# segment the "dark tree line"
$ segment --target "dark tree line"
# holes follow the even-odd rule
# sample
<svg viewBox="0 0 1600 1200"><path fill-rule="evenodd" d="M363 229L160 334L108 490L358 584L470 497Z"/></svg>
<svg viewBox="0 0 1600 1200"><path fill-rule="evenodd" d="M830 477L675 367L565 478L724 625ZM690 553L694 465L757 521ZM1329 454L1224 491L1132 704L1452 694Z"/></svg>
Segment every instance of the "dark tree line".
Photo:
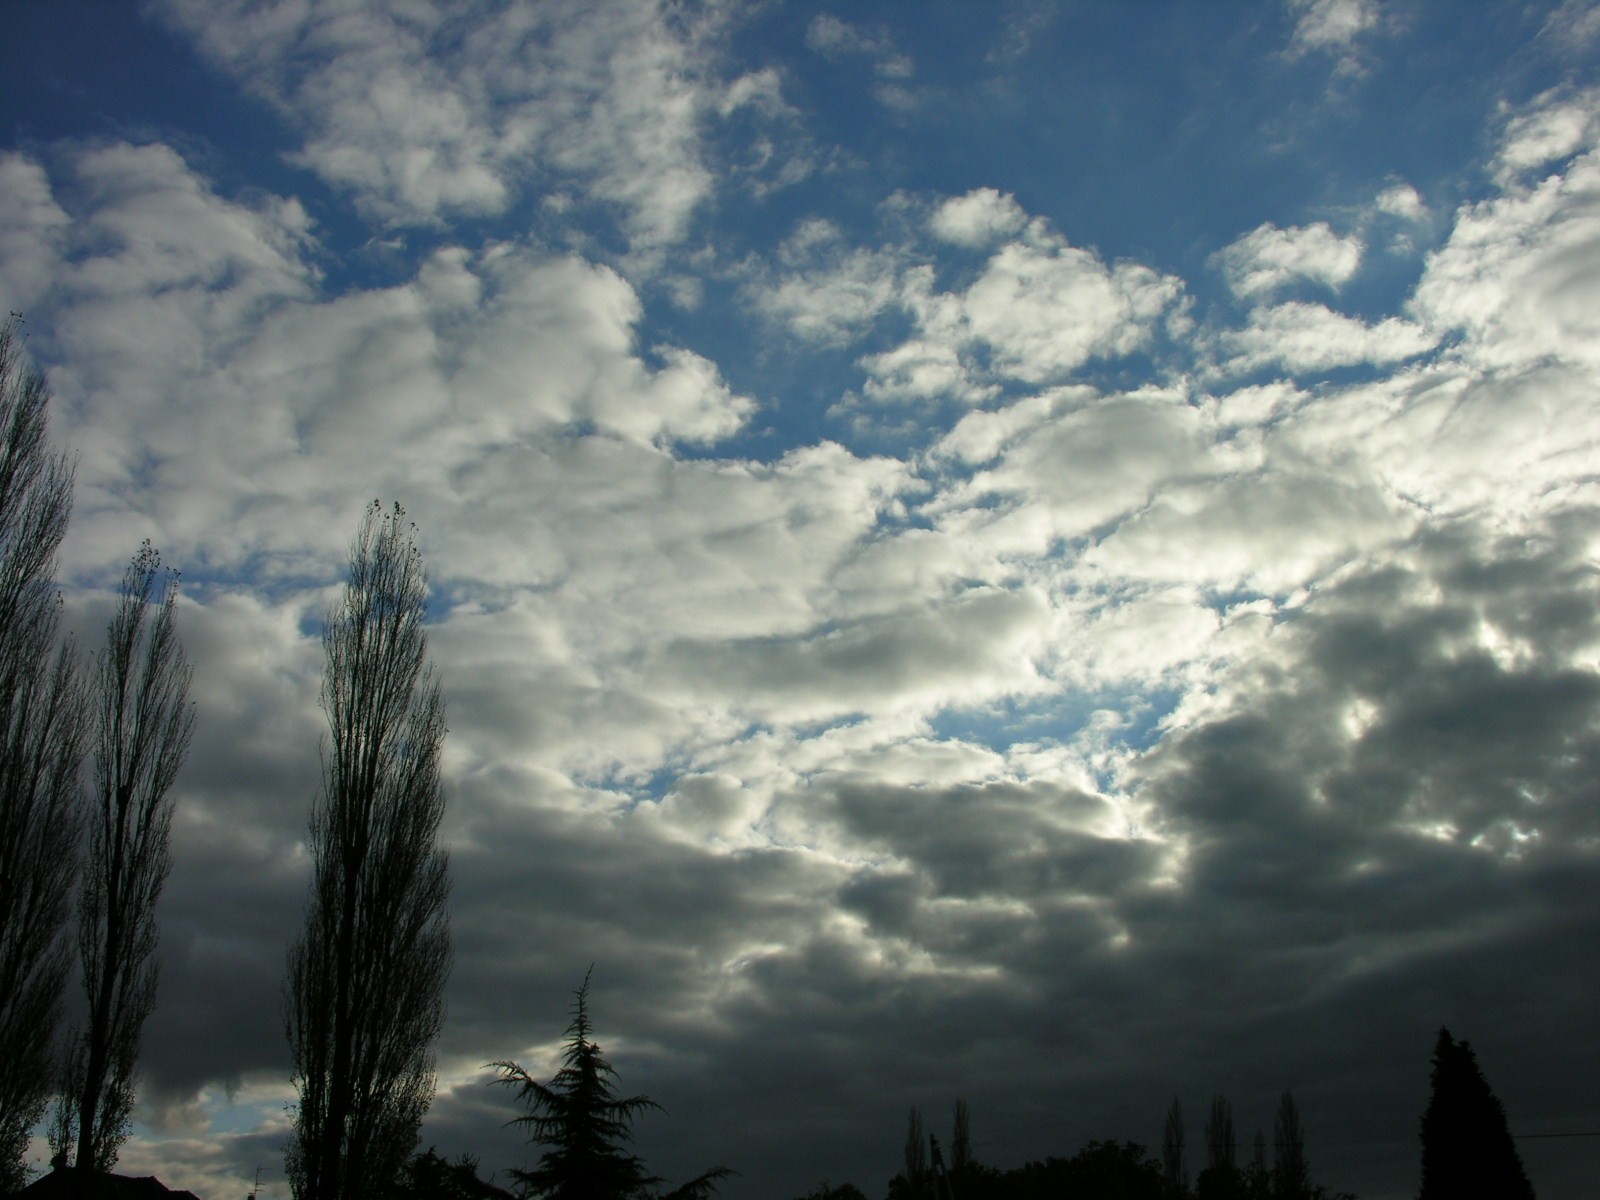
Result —
<svg viewBox="0 0 1600 1200"><path fill-rule="evenodd" d="M1250 1162L1240 1165L1236 1129L1230 1102L1220 1095L1212 1099L1204 1129L1206 1159L1192 1188L1186 1158L1187 1142L1181 1104L1175 1098L1165 1115L1161 1157L1152 1157L1139 1143L1114 1140L1092 1140L1070 1158L1050 1157L1005 1170L982 1164L971 1156L970 1114L964 1101L956 1102L949 1163L944 1163L937 1138L925 1132L919 1110L911 1109L903 1151L904 1169L887 1183L887 1200L1057 1200L1063 1196L1084 1200L1336 1200L1333 1192L1311 1180L1297 1104L1287 1091L1277 1107L1270 1164L1264 1132L1255 1134ZM822 1185L802 1200L854 1200L862 1194L852 1185Z"/></svg>

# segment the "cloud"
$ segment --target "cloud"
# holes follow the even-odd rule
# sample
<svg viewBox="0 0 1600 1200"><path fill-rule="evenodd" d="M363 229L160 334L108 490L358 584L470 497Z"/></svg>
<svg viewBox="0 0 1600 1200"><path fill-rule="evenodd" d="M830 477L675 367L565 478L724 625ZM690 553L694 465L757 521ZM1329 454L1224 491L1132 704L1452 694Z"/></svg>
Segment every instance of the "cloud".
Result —
<svg viewBox="0 0 1600 1200"><path fill-rule="evenodd" d="M963 314L973 337L990 348L997 372L1034 384L1059 377L1095 357L1125 355L1139 348L1149 339L1154 322L1178 299L1182 285L1142 265L1123 263L1108 267L1090 252L1067 245L1063 239L1051 237L1010 243L994 254L984 272L961 297Z"/></svg>
<svg viewBox="0 0 1600 1200"><path fill-rule="evenodd" d="M1026 222L1025 213L1009 193L1004 195L992 188L979 188L959 197L947 199L937 207L929 220L929 227L936 237L955 244L972 248L982 248L1018 232Z"/></svg>
<svg viewBox="0 0 1600 1200"><path fill-rule="evenodd" d="M1305 279L1336 291L1357 272L1365 248L1359 236L1339 237L1325 221L1310 226L1285 229L1265 223L1212 257L1221 268L1232 292L1240 298L1259 297Z"/></svg>
<svg viewBox="0 0 1600 1200"><path fill-rule="evenodd" d="M1502 194L1461 208L1447 243L1431 256L1412 302L1415 313L1435 327L1467 334L1461 353L1489 368L1513 368L1552 359L1572 362L1592 371L1597 364L1595 273L1600 247L1595 233L1600 214L1594 187L1600 179L1600 157L1595 147L1600 125L1572 125L1570 107L1558 101L1512 124L1500 161L1532 165L1554 155L1575 157L1568 167L1529 187L1511 183Z"/></svg>
<svg viewBox="0 0 1600 1200"><path fill-rule="evenodd" d="M1065 390L1026 400L998 412L973 413L963 418L935 449L935 454L980 466L968 479L947 486L931 507L946 514L946 522L963 524L969 536L980 536L996 553L1014 555L1044 555L1057 540L1074 538L1144 507L1156 486L1204 468L1202 431L1198 412L1177 395L1161 393L1098 397L1083 390ZM988 502L989 497L1008 501L996 507Z"/></svg>
<svg viewBox="0 0 1600 1200"><path fill-rule="evenodd" d="M1055 233L1041 229L998 247L971 284L957 291L938 291L931 271L920 268L905 273L900 302L913 316L916 334L898 346L863 359L868 398L903 401L954 395L973 402L991 394L990 384L1003 379L1038 385L1062 379L1093 359L1123 357L1147 346L1158 322L1180 299L1181 284L1137 263L1105 264L1095 253L1071 246Z"/></svg>
<svg viewBox="0 0 1600 1200"><path fill-rule="evenodd" d="M892 39L882 30L870 32L828 13L818 13L807 26L806 46L832 60L858 56L873 59L875 72L883 78L898 79L909 77L913 70L911 59L895 49Z"/></svg>
<svg viewBox="0 0 1600 1200"><path fill-rule="evenodd" d="M1528 110L1514 114L1508 122L1495 163L1497 180L1504 186L1511 185L1528 173L1585 150L1593 150L1596 140L1596 103L1600 101L1600 93L1591 91L1570 95L1554 91L1541 96Z"/></svg>
<svg viewBox="0 0 1600 1200"><path fill-rule="evenodd" d="M634 250L647 253L680 241L714 186L701 141L701 125L718 108L717 89L706 82L707 49L696 41L699 27L654 5L565 3L535 6L476 6L452 16L430 7L360 12L334 2L248 4L164 0L156 9L171 25L192 36L208 59L280 110L306 138L296 158L385 224L428 224L448 216L502 213L526 191L555 182L576 184L590 200L621 209L621 224Z"/></svg>
<svg viewBox="0 0 1600 1200"><path fill-rule="evenodd" d="M476 254L442 248L403 284L323 298L307 252L310 226L298 205L269 197L245 206L219 197L168 147L93 146L65 158L57 195L45 189L38 203L71 215L55 237L59 260L34 312L50 331L48 351L68 363L52 370L59 431L81 454L70 569L117 560L147 532L181 561L201 554L215 571L250 563L294 575L314 556L340 554L344 532L304 517L304 507L343 512L368 493L407 494L421 516L445 495L482 504L494 448L589 423L602 435L653 443L712 443L740 428L753 402L732 392L709 361L677 345L655 346L648 363L634 343L641 305L631 286L609 268L505 245ZM3 248L8 279L14 254L36 255L34 244ZM124 497L136 487L146 508L131 513Z"/></svg>
<svg viewBox="0 0 1600 1200"><path fill-rule="evenodd" d="M0 261L7 267L0 288L0 307L9 312L28 312L48 288L59 266L60 244L70 219L55 201L42 166L19 154L0 155Z"/></svg>
<svg viewBox="0 0 1600 1200"><path fill-rule="evenodd" d="M780 249L779 256L786 269L780 273L762 272L745 287L757 308L769 318L781 322L804 341L825 344L842 344L854 339L898 298L901 257L891 249L847 248L837 227L823 219L802 221Z"/></svg>
<svg viewBox="0 0 1600 1200"><path fill-rule="evenodd" d="M1372 326L1318 304L1292 302L1254 309L1246 328L1221 334L1221 342L1227 355L1223 368L1231 372L1248 372L1267 366L1280 366L1292 373L1322 372L1332 368L1367 363L1384 364L1402 361L1428 351L1438 339L1420 324L1391 316Z"/></svg>
<svg viewBox="0 0 1600 1200"><path fill-rule="evenodd" d="M1417 221L1425 219L1429 212L1420 194L1408 184L1398 183L1387 188L1379 194L1375 202L1377 208L1380 212L1409 221Z"/></svg>
<svg viewBox="0 0 1600 1200"><path fill-rule="evenodd" d="M1376 0L1288 0L1290 11L1298 14L1289 50L1292 57L1312 52L1338 52L1350 48L1362 34L1376 26L1379 21L1379 7Z"/></svg>
<svg viewBox="0 0 1600 1200"><path fill-rule="evenodd" d="M1559 48L1567 54L1578 55L1585 53L1600 34L1600 9L1593 4L1593 0L1566 0L1547 19L1540 34L1554 41Z"/></svg>
<svg viewBox="0 0 1600 1200"><path fill-rule="evenodd" d="M964 285L941 289L928 251L913 242L890 242L876 248L849 247L834 224L816 217L800 223L778 252L783 271L747 266L744 291L756 308L815 344L847 344L860 338L882 316L899 311L911 319L912 335L859 361L866 375L863 391L869 403L907 403L952 396L973 404L993 395L1000 380L1037 384L1057 381L1094 359L1124 357L1147 347L1162 319L1179 305L1183 289L1178 280L1136 263L1107 264L1092 250L1075 247L1041 220L1028 223L1013 199L983 189L940 203L927 225L939 240L968 239L975 249L1005 237Z"/></svg>

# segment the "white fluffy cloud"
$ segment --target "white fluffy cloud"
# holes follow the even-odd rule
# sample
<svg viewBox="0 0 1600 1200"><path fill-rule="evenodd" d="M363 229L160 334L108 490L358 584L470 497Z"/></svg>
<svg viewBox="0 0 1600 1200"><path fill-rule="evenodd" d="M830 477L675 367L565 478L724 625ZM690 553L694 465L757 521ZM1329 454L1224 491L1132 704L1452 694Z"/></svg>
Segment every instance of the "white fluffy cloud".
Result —
<svg viewBox="0 0 1600 1200"><path fill-rule="evenodd" d="M721 106L717 87L704 76L704 49L695 43L696 26L651 3L472 5L463 13L423 5L368 10L332 0L210 3L162 0L156 11L195 40L212 61L278 107L305 133L299 159L384 222L429 223L446 216L500 213L531 188L570 181L594 200L617 206L634 249L647 253L683 239L692 215L713 190L701 143L700 123Z"/></svg>
<svg viewBox="0 0 1600 1200"><path fill-rule="evenodd" d="M937 237L958 245L981 248L1018 232L1026 222L1026 215L1014 197L991 188L979 188L959 197L953 197L942 202L929 218L929 228Z"/></svg>
<svg viewBox="0 0 1600 1200"><path fill-rule="evenodd" d="M740 428L753 404L730 391L711 362L679 346L654 347L650 364L635 343L639 298L615 272L577 259L501 246L476 254L442 249L407 283L328 299L316 294L316 274L303 254L309 225L298 204L266 199L250 208L218 197L168 147L110 144L67 157L57 196L36 163L12 159L7 168L32 185L30 213L50 214L57 257L44 284L37 242L2 245L6 278L37 278L34 311L50 330L47 349L66 362L52 372L61 432L81 453L73 562L105 562L145 519L170 551L228 564L281 556L290 571L304 550L304 524L285 525L290 512L305 505L343 512L367 493L408 494L422 507L448 496L481 502L479 459L497 448L587 422L603 434L644 442L712 442ZM314 519L309 543L333 550L345 536ZM146 511L136 516L125 499L136 488Z"/></svg>
<svg viewBox="0 0 1600 1200"><path fill-rule="evenodd" d="M1516 160L1530 166L1552 155L1577 155L1570 165L1531 185L1509 184L1503 194L1465 207L1457 215L1450 239L1430 260L1413 300L1416 313L1435 327L1466 334L1461 353L1489 368L1529 367L1551 358L1580 365L1590 372L1600 366L1600 250L1595 231L1600 219L1600 153L1595 149L1600 123L1567 125L1568 106L1561 103L1514 123L1507 142ZM1563 130L1555 143L1530 130L1547 129L1546 116Z"/></svg>
<svg viewBox="0 0 1600 1200"><path fill-rule="evenodd" d="M1360 265L1364 248L1359 236L1339 237L1325 221L1308 226L1284 229L1271 224L1262 225L1214 256L1236 297L1256 298L1302 280L1320 284L1336 290L1354 275Z"/></svg>
<svg viewBox="0 0 1600 1200"><path fill-rule="evenodd" d="M1431 349L1437 339L1418 323L1391 316L1372 326L1318 304L1291 302L1253 310L1246 328L1224 333L1221 340L1226 353L1225 367L1231 371L1251 371L1267 366L1279 366L1295 375L1357 364L1386 364L1408 359Z"/></svg>
<svg viewBox="0 0 1600 1200"><path fill-rule="evenodd" d="M803 340L819 343L845 343L859 335L873 320L896 301L900 287L899 277L903 264L895 251L848 247L835 225L820 218L802 222L779 250L783 270L760 276L747 287L757 308L771 319L782 323Z"/></svg>

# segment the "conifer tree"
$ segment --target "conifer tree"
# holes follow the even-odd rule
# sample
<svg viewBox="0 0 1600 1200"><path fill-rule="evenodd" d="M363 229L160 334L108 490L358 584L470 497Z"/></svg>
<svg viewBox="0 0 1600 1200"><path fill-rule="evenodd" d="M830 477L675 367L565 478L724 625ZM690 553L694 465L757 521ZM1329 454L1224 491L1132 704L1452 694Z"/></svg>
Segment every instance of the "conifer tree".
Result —
<svg viewBox="0 0 1600 1200"><path fill-rule="evenodd" d="M1422 1178L1417 1200L1449 1200L1466 1195L1494 1197L1498 1200L1534 1200L1534 1191L1526 1176L1508 1128L1504 1110L1487 1083L1468 1041L1455 1042L1446 1028L1440 1028L1433 1058L1432 1095L1421 1120Z"/></svg>
<svg viewBox="0 0 1600 1200"><path fill-rule="evenodd" d="M521 1184L524 1194L556 1200L623 1200L651 1196L660 1179L650 1174L641 1159L625 1150L635 1117L661 1106L646 1096L620 1097L614 1084L615 1072L595 1042L587 1003L592 967L575 995L561 1067L549 1084L539 1082L513 1061L498 1061L489 1065L499 1072L496 1082L513 1088L528 1111L511 1122L529 1129L531 1140L547 1147L533 1170L512 1169L512 1176ZM668 1200L700 1200L714 1192L716 1182L731 1172L718 1166L669 1193Z"/></svg>

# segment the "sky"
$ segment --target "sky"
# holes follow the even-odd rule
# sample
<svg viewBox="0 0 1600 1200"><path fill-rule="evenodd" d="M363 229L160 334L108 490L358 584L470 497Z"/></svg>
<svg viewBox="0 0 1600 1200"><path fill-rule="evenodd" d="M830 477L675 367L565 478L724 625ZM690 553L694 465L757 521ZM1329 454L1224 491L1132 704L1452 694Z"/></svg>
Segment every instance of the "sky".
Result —
<svg viewBox="0 0 1600 1200"><path fill-rule="evenodd" d="M342 588L350 539L373 497L405 506L431 573L430 654L444 689L454 965L424 1146L478 1155L485 1173L534 1162L484 1064L507 1058L549 1076L574 990L593 964L592 1019L623 1086L666 1107L639 1122L637 1149L669 1181L728 1165L727 1200L786 1200L830 1179L882 1196L914 1104L941 1140L964 1097L978 1159L1006 1167L1110 1137L1157 1146L1169 1101L1182 1100L1194 1148L1212 1095L1226 1094L1247 1140L1293 1088L1316 1179L1375 1200L1413 1195L1431 1049L1441 1024L1470 1041L1517 1134L1600 1132L1600 905L1600 9L1586 0L1285 0L1281 3L761 2L634 0L8 0L0 49L0 307L24 314L28 351L53 387L52 440L77 457L76 506L58 570L69 628L92 647L124 564L146 536L183 575L179 628L194 669L195 743L175 789L174 866L161 906L161 991L144 1040L137 1121L120 1166L216 1200L289 1199L281 1162L291 1100L281 981L308 889L307 813L319 779L321 619ZM1589 1195L1595 1139L1522 1141L1528 1174L1545 1200Z"/></svg>

